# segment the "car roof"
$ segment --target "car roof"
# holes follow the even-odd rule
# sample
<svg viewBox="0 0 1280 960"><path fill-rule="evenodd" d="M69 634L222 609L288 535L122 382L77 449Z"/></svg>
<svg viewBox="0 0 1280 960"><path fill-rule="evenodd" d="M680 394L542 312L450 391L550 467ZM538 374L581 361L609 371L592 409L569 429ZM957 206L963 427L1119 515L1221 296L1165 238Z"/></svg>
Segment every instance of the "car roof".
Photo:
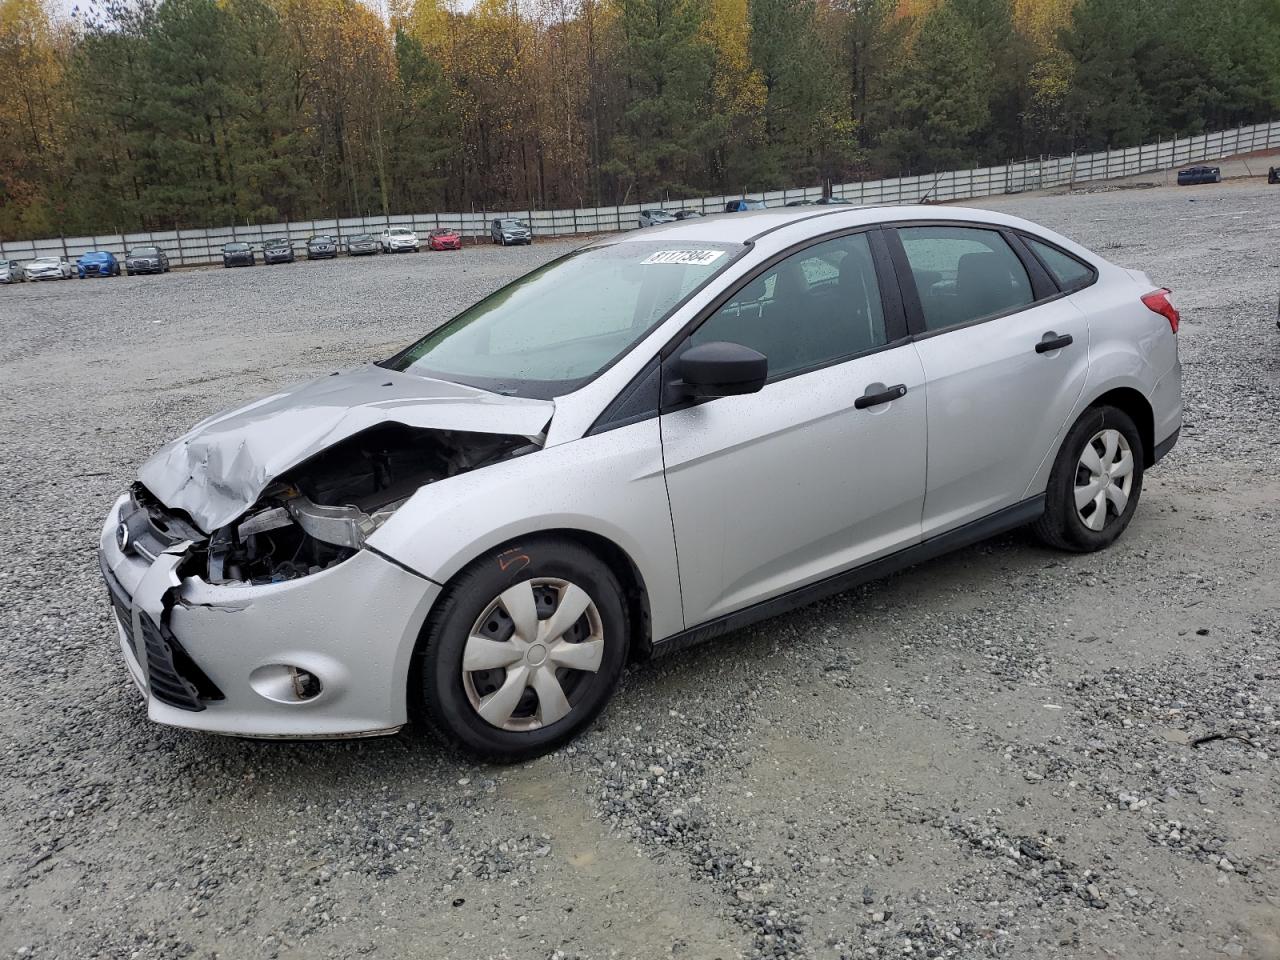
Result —
<svg viewBox="0 0 1280 960"><path fill-rule="evenodd" d="M971 221L1044 230L1024 220L987 210L967 207L927 205L887 205L865 206L830 205L826 206L776 207L732 213L718 213L669 223L604 239L600 243L652 241L659 238L676 242L748 243L765 234L800 222L812 220L815 233L880 223L907 220L948 220Z"/></svg>

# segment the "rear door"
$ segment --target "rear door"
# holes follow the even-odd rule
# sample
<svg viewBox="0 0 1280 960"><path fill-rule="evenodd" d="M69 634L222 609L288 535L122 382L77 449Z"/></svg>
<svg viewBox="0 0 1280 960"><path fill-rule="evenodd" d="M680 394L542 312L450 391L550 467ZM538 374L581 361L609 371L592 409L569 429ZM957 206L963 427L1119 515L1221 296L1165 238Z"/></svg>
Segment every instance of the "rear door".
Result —
<svg viewBox="0 0 1280 960"><path fill-rule="evenodd" d="M760 393L665 405L661 417L664 460L675 531L686 622L690 627L818 580L919 541L924 487L926 438L923 370L906 332L898 295L882 298L875 263L892 279L883 242L871 231L815 242L769 264L735 290L691 333L684 345L728 340L757 349L769 359L770 379ZM668 360L663 378L671 378L674 363Z"/></svg>
<svg viewBox="0 0 1280 960"><path fill-rule="evenodd" d="M1042 492L1028 489L1044 459L1056 451L1057 438L1083 390L1089 362L1089 322L1014 234L988 225L942 222L902 225L889 232L909 323L925 374L928 412L928 477L921 532L927 538L981 518Z"/></svg>

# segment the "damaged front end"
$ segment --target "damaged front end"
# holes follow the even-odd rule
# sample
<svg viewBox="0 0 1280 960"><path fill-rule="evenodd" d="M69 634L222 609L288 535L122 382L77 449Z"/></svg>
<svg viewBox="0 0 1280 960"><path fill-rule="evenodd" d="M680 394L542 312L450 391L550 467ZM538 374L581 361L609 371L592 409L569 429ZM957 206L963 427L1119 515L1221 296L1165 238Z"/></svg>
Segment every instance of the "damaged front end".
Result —
<svg viewBox="0 0 1280 960"><path fill-rule="evenodd" d="M184 538L192 543L179 573L199 577L212 584L270 584L315 574L349 559L396 510L424 486L539 449L527 437L425 429L387 422L341 441L275 479L244 514L206 536L189 520L161 505L140 483L133 488L132 501L136 510L125 523L136 530L138 547L154 540L155 553Z"/></svg>

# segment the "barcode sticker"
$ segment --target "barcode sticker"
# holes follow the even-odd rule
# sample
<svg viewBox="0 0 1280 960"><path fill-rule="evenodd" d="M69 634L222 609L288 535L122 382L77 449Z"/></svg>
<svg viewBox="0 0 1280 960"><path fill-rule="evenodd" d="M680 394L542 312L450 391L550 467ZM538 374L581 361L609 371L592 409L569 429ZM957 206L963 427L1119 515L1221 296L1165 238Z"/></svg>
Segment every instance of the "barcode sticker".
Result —
<svg viewBox="0 0 1280 960"><path fill-rule="evenodd" d="M707 265L724 255L724 251L716 250L669 250L655 252L641 262L645 264L667 264L696 265L700 266Z"/></svg>

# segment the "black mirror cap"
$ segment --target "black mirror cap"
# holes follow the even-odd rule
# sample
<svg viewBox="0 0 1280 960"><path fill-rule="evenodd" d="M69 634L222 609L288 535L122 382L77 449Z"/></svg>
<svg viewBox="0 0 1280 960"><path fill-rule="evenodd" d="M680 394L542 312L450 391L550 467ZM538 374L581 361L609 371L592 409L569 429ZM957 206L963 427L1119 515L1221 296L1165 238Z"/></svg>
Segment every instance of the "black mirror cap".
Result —
<svg viewBox="0 0 1280 960"><path fill-rule="evenodd" d="M738 343L717 341L690 347L679 356L680 376L687 388L697 397L716 397L748 394L760 391L766 382L768 371L767 357L754 349Z"/></svg>

